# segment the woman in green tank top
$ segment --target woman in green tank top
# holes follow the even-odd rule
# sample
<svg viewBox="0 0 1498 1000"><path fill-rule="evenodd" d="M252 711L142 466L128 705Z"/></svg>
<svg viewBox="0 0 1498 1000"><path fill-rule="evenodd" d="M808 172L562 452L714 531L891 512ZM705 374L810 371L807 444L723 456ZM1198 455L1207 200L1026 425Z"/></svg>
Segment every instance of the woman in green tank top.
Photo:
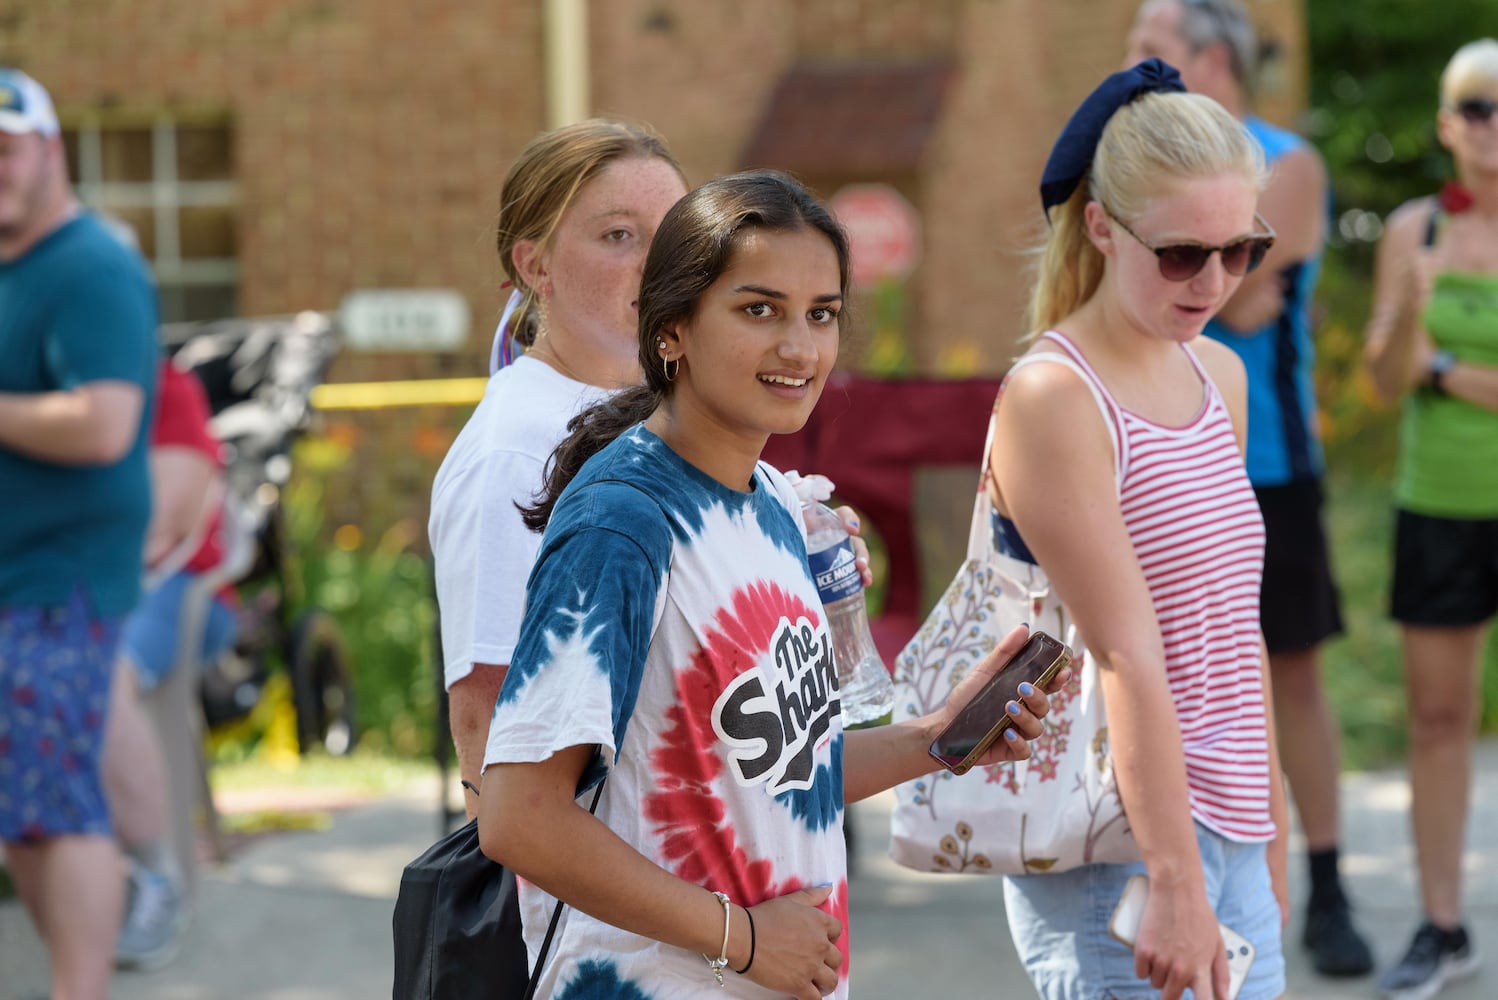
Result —
<svg viewBox="0 0 1498 1000"><path fill-rule="evenodd" d="M1461 872L1483 644L1498 604L1498 112L1498 41L1485 39L1460 48L1443 73L1437 127L1441 143L1451 152L1458 180L1436 196L1410 201L1393 213L1378 247L1373 312L1368 326L1365 359L1380 396L1404 401L1395 495L1397 510L1392 616L1401 624L1411 725L1410 759L1413 829L1425 914L1406 955L1378 983L1385 992L1431 995L1448 981L1475 972L1478 957L1463 925Z"/></svg>

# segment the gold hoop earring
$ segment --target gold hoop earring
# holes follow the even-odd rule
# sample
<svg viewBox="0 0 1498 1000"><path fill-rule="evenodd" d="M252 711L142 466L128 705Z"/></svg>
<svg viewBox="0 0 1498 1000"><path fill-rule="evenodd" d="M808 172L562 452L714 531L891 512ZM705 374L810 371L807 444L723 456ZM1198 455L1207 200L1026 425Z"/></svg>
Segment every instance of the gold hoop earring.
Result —
<svg viewBox="0 0 1498 1000"><path fill-rule="evenodd" d="M672 360L662 356L661 362L664 378L669 382L673 382L679 372L680 359Z"/></svg>

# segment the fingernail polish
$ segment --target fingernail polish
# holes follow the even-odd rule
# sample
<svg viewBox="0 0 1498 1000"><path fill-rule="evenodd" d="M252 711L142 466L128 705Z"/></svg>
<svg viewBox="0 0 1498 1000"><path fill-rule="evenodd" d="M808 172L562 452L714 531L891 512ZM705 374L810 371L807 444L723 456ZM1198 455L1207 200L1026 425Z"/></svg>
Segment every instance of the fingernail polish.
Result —
<svg viewBox="0 0 1498 1000"><path fill-rule="evenodd" d="M1035 690L1032 684L1028 682L1023 682L1018 686L1018 691L1021 696L1027 698L1033 695Z"/></svg>
<svg viewBox="0 0 1498 1000"><path fill-rule="evenodd" d="M1007 703L1006 708L1007 713L1012 716L1018 717L1020 713L1020 707L1018 702L1012 700Z"/></svg>
<svg viewBox="0 0 1498 1000"><path fill-rule="evenodd" d="M1005 730L1005 737L1007 741L1011 743L1015 742L1019 739L1019 735L1013 728Z"/></svg>

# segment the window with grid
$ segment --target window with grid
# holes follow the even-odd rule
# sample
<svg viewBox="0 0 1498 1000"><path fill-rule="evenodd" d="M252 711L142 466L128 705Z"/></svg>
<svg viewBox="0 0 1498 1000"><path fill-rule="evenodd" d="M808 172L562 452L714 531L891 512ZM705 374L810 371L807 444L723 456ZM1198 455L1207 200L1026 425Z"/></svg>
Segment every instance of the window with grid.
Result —
<svg viewBox="0 0 1498 1000"><path fill-rule="evenodd" d="M129 225L159 284L163 322L216 319L237 314L237 190L233 169L233 132L224 119L182 121L159 117L147 122L84 121L63 130L70 170L79 197L86 205Z"/></svg>

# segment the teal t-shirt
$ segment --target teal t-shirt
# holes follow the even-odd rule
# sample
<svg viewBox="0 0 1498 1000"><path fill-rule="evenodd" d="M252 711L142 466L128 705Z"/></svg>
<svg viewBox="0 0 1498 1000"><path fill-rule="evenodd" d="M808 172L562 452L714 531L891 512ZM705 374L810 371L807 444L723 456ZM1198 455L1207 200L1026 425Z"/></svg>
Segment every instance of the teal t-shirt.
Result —
<svg viewBox="0 0 1498 1000"><path fill-rule="evenodd" d="M1280 272L1286 295L1280 315L1253 332L1235 331L1214 318L1203 332L1232 349L1244 363L1247 374L1247 440L1245 461L1249 477L1255 488L1280 486L1321 476L1324 465L1313 380L1314 348L1311 331L1310 306L1319 274L1321 253L1319 248L1307 258L1288 265ZM1284 155L1307 144L1298 136L1250 115L1244 125L1259 142L1271 167Z"/></svg>
<svg viewBox="0 0 1498 1000"><path fill-rule="evenodd" d="M147 402L133 446L123 459L106 467L46 463L0 446L0 607L52 607L66 604L74 591L82 589L95 616L108 619L128 613L139 597L144 538L151 509L146 447L159 353L157 338L157 299L145 261L110 234L95 216L83 213L59 227L17 259L0 266L0 392L30 394L71 389L100 379L135 382L145 390Z"/></svg>

